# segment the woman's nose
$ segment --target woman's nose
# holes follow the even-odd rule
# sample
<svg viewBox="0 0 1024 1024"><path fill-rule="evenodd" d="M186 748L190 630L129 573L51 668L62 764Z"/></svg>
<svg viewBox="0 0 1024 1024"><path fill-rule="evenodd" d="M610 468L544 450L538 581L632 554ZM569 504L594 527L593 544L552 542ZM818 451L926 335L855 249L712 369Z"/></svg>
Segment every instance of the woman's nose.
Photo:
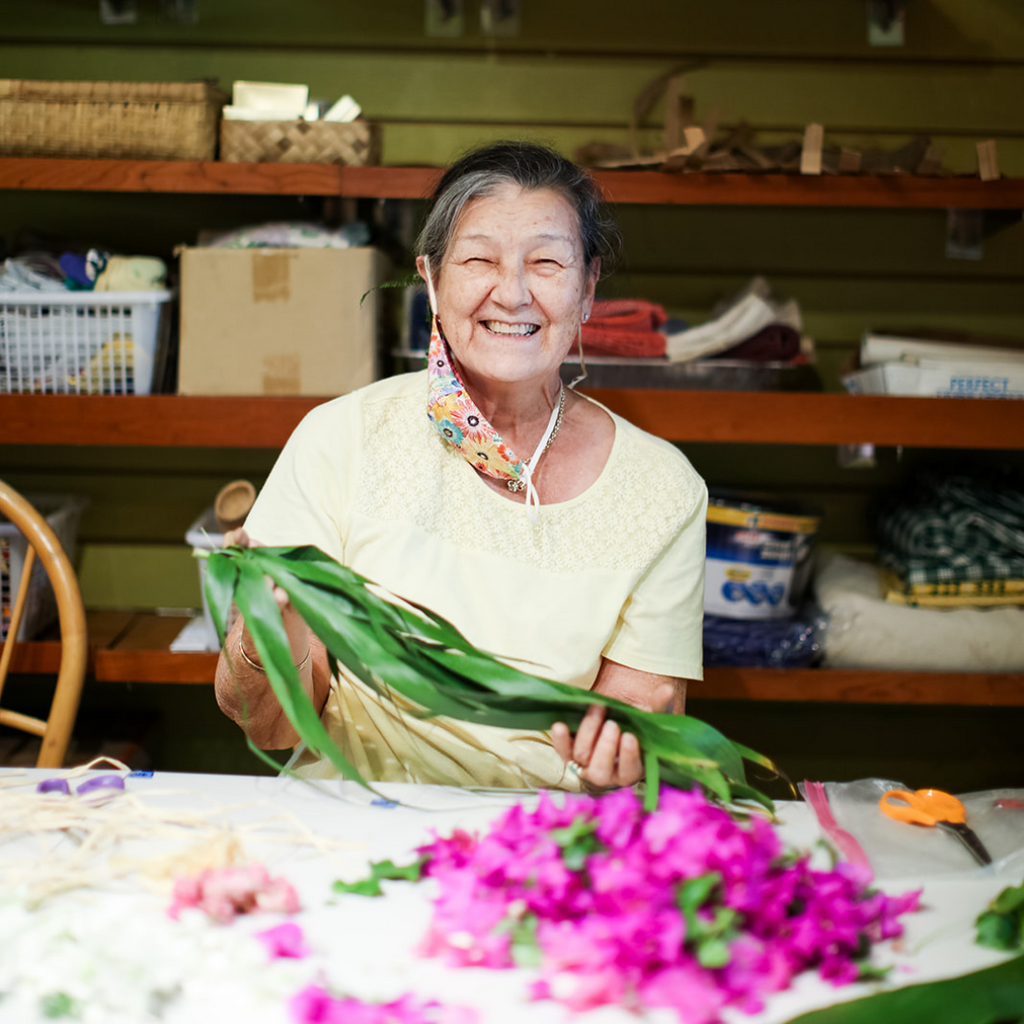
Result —
<svg viewBox="0 0 1024 1024"><path fill-rule="evenodd" d="M502 262L498 268L498 278L492 293L493 300L508 310L518 309L530 303L531 299L525 268L520 263Z"/></svg>

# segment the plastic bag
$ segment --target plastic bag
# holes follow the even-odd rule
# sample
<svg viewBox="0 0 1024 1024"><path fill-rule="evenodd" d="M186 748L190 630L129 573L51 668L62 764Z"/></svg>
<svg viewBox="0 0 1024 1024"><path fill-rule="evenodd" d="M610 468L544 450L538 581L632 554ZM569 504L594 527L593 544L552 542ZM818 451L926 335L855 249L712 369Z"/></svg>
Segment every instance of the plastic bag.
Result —
<svg viewBox="0 0 1024 1024"><path fill-rule="evenodd" d="M703 654L705 666L753 666L777 668L799 668L809 666L819 659L829 619L818 608L806 607L793 617L777 619L733 619L705 614L703 622Z"/></svg>
<svg viewBox="0 0 1024 1024"><path fill-rule="evenodd" d="M1012 877L1019 881L1024 874L1024 789L997 789L958 795L966 811L966 822L989 851L994 863L982 867L956 837L944 829L904 823L891 818L878 807L881 797L891 789L910 789L902 782L873 778L844 783L801 783L799 789L814 811L823 830L851 862L867 864L876 878Z"/></svg>

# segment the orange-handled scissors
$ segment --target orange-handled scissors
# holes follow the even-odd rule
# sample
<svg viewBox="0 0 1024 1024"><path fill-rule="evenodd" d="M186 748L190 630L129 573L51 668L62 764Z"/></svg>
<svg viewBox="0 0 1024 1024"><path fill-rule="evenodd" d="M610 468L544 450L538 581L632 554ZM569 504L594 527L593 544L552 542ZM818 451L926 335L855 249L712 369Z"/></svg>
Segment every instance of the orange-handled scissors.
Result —
<svg viewBox="0 0 1024 1024"><path fill-rule="evenodd" d="M932 827L939 827L957 837L981 865L992 864L992 858L978 837L965 823L966 816L963 804L954 796L943 791L931 789L922 789L914 792L903 790L888 790L880 799L879 806L883 813L898 821ZM892 799L903 802L893 804Z"/></svg>

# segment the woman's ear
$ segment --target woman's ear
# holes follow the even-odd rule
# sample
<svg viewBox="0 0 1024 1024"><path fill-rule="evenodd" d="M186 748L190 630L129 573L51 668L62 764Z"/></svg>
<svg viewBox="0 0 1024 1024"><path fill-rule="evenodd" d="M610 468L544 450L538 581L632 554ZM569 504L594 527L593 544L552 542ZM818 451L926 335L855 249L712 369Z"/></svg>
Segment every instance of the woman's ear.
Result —
<svg viewBox="0 0 1024 1024"><path fill-rule="evenodd" d="M601 262L600 258L595 258L588 269L585 284L583 307L583 312L589 317L595 300L596 286L600 276Z"/></svg>
<svg viewBox="0 0 1024 1024"><path fill-rule="evenodd" d="M421 278L425 281L427 280L425 257L421 255L416 257L416 268Z"/></svg>

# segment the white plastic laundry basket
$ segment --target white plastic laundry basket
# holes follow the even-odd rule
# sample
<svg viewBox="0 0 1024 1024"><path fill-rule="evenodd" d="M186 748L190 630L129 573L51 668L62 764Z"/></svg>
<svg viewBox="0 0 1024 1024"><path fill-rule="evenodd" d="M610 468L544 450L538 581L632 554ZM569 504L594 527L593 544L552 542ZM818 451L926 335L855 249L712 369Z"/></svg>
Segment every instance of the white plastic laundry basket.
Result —
<svg viewBox="0 0 1024 1024"><path fill-rule="evenodd" d="M160 322L172 297L170 291L110 292L0 292L0 393L143 394L151 393Z"/></svg>

